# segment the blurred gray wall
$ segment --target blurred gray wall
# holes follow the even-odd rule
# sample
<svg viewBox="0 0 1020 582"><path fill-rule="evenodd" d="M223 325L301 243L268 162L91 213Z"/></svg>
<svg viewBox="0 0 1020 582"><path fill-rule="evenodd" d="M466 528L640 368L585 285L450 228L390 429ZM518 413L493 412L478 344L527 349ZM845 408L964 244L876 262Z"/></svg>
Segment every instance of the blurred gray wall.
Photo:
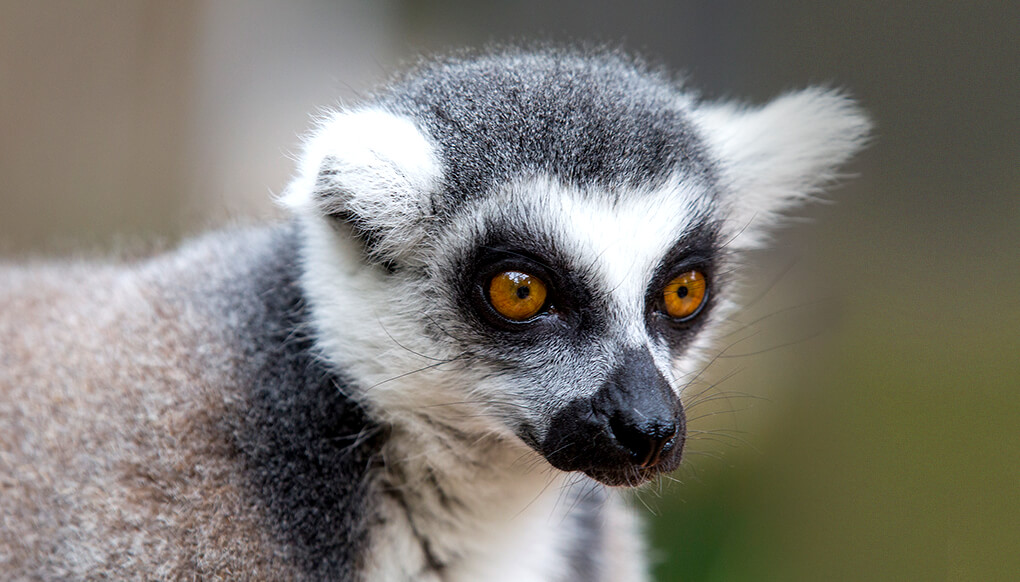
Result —
<svg viewBox="0 0 1020 582"><path fill-rule="evenodd" d="M125 1L119 2L0 2L0 240L6 249L32 249L84 239L91 242L120 231L166 233L179 212L186 173L184 146L196 79L193 68L198 11L196 2L165 3Z"/></svg>
<svg viewBox="0 0 1020 582"><path fill-rule="evenodd" d="M170 240L229 218L273 216L272 193L280 193L292 169L292 156L317 109L334 105L381 78L395 60L395 2L350 0L301 2L104 0L95 2L0 0L0 251L80 251L154 237Z"/></svg>

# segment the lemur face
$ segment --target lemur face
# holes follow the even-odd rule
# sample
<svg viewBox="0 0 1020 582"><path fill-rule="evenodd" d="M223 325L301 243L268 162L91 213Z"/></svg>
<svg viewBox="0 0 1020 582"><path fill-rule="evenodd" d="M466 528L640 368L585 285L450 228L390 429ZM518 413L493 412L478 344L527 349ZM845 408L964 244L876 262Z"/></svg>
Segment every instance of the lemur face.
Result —
<svg viewBox="0 0 1020 582"><path fill-rule="evenodd" d="M686 431L681 395L697 364L688 356L723 302L726 281L719 266L725 261L711 207L701 180L677 178L654 189L611 192L597 185L586 189L565 185L549 178L503 186L475 203L463 205L438 244L442 250L426 270L429 287L441 289L450 312L437 307L432 319L448 322L442 330L426 325L438 340L453 341L469 366L485 373L478 385L493 400L513 403L499 408L503 423L559 470L583 472L610 485L638 484L657 473L674 469L680 461Z"/></svg>
<svg viewBox="0 0 1020 582"><path fill-rule="evenodd" d="M301 172L285 198L307 223L305 285L323 352L338 365L372 381L358 396L384 420L415 418L461 435L488 434L527 445L560 471L581 471L609 485L636 485L679 464L685 440L684 389L700 376L700 363L721 320L730 308L732 256L761 242L762 227L784 207L810 193L860 144L868 122L839 94L810 90L782 98L759 110L697 103L670 81L614 54L504 53L425 65L362 109L332 115L308 145Z"/></svg>

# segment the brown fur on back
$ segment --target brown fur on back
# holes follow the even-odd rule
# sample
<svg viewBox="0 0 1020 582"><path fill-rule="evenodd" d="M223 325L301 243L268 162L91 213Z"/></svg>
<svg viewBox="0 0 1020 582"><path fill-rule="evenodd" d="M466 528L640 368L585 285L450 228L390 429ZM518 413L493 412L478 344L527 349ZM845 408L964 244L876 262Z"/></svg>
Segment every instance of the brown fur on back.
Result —
<svg viewBox="0 0 1020 582"><path fill-rule="evenodd" d="M140 266L78 264L0 268L0 571L5 579L130 578L215 579L290 578L269 535L261 525L260 508L244 490L245 480L231 433L240 421L244 396L229 374L234 359L241 358L211 315L170 299L208 273L200 267L218 257L194 251L190 257Z"/></svg>

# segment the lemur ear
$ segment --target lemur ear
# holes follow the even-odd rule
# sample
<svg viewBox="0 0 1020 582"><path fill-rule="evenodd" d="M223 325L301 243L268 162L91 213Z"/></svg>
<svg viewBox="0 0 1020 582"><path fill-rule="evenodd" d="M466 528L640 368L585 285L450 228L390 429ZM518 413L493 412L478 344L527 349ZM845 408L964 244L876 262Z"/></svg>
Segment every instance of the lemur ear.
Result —
<svg viewBox="0 0 1020 582"><path fill-rule="evenodd" d="M325 120L306 144L296 179L289 185L280 202L301 216L316 216L349 224L355 235L363 239L370 254L378 259L397 259L401 249L415 248L415 241L406 238L424 229L409 228L424 219L428 213L430 195L441 181L442 169L432 146L411 120L380 109L364 109L334 114Z"/></svg>
<svg viewBox="0 0 1020 582"><path fill-rule="evenodd" d="M866 115L851 99L836 91L811 88L781 96L762 107L749 107L726 103L703 104L697 109L696 116L711 150L718 162L734 235L732 246L745 248L759 246L766 226L773 224L783 211L819 192L821 188L838 177L837 169L864 145L871 125Z"/></svg>

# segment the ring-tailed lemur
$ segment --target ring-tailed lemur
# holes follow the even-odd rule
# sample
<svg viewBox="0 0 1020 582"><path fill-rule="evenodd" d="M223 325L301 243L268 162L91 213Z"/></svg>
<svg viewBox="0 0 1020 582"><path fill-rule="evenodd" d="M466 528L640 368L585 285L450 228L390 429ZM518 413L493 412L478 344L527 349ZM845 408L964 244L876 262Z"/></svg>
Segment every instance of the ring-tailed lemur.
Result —
<svg viewBox="0 0 1020 582"><path fill-rule="evenodd" d="M700 102L663 75L614 52L506 51L425 62L361 105L328 116L307 143L297 176L281 199L295 216L287 225L215 234L189 243L174 253L127 265L71 264L3 268L0 282L0 569L7 579L109 578L496 581L640 581L647 577L633 518L610 486L636 486L679 465L685 439L683 396L731 303L733 256L756 245L778 212L816 191L860 145L869 125L859 110L841 94L816 88L786 95L761 108Z"/></svg>

